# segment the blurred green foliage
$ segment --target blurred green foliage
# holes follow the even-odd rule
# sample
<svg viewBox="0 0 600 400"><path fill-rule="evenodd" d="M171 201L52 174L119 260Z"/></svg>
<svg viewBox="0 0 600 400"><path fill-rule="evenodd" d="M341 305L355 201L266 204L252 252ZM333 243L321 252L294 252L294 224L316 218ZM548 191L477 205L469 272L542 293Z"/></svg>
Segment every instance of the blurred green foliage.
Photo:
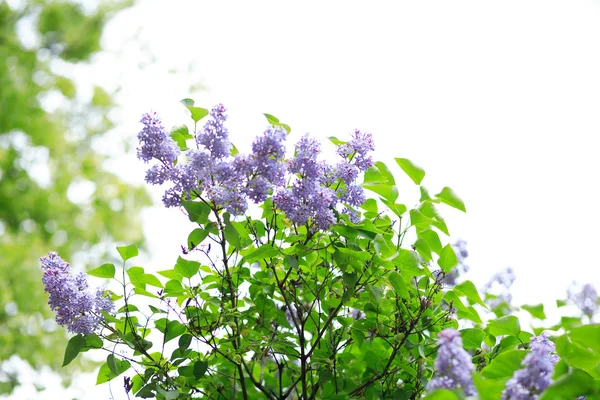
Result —
<svg viewBox="0 0 600 400"><path fill-rule="evenodd" d="M68 63L88 62L94 53L100 50L100 40L105 23L120 9L129 6L129 2L104 2L90 12L78 3L63 1L25 1L12 9L5 1L0 3L0 362L15 354L36 368L46 365L59 371L62 362L66 332L56 327L42 286L38 258L50 250L57 250L69 260L79 250L102 257L103 249L91 245L119 241L138 242L142 240L139 213L140 207L150 204L144 189L125 184L116 176L102 169L105 157L94 152L90 141L113 127L107 115L112 106L111 95L98 86L87 102L78 95L78 85L68 77L56 74L51 67L53 62ZM77 190L76 183L93 188L92 194L74 203L67 194ZM35 46L23 39L19 27L28 23L37 38ZM42 106L44 97L51 93L60 106L50 112ZM0 383L0 393L11 391L17 380L5 381ZM72 368L82 368L81 363Z"/></svg>

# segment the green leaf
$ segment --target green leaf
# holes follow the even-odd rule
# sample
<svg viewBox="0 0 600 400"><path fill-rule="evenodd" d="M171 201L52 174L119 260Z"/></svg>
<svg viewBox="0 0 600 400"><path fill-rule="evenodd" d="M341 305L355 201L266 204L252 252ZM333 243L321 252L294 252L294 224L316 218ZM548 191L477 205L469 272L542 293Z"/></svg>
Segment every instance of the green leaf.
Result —
<svg viewBox="0 0 600 400"><path fill-rule="evenodd" d="M84 336L85 340L85 344L82 350L81 349L82 352L86 351L90 349L97 349L102 348L103 344L103 340L97 335L93 333L92 334L86 335Z"/></svg>
<svg viewBox="0 0 600 400"><path fill-rule="evenodd" d="M158 296L149 292L143 288L141 287L135 287L134 289L134 293L147 297L154 298L158 298Z"/></svg>
<svg viewBox="0 0 600 400"><path fill-rule="evenodd" d="M118 367L116 361L116 359L113 354L109 354L106 362L109 368L109 369L113 374L118 375Z"/></svg>
<svg viewBox="0 0 600 400"><path fill-rule="evenodd" d="M598 364L600 364L600 353L593 348L599 345L593 343L591 347L587 344L593 341L594 337L592 336L588 338L578 338L583 340L575 342L572 338L572 331L570 334L560 336L556 343L556 353L571 366L582 369L600 379L600 374L598 370Z"/></svg>
<svg viewBox="0 0 600 400"><path fill-rule="evenodd" d="M426 395L423 399L426 400L462 400L461 395L455 391L447 389L436 389Z"/></svg>
<svg viewBox="0 0 600 400"><path fill-rule="evenodd" d="M403 171L408 175L415 184L420 185L421 182L425 175L425 171L420 167L415 164L411 161L407 159L403 158L395 158L395 160Z"/></svg>
<svg viewBox="0 0 600 400"><path fill-rule="evenodd" d="M421 194L420 199L419 201L421 202L429 200L432 200L426 187L422 186L420 186L420 192Z"/></svg>
<svg viewBox="0 0 600 400"><path fill-rule="evenodd" d="M190 345L193 337L189 334L183 334L180 338L178 342L178 347L182 352L186 350Z"/></svg>
<svg viewBox="0 0 600 400"><path fill-rule="evenodd" d="M477 312L474 308L465 306L459 297L457 293L453 290L448 290L444 295L445 301L452 304L452 306L458 310L457 315L460 318L464 318L472 321L477 323L481 323L481 320Z"/></svg>
<svg viewBox="0 0 600 400"><path fill-rule="evenodd" d="M170 321L169 321L167 326L166 327L166 331L162 333L164 333L164 343L166 343L175 338L180 336L186 332L186 327L178 321L174 320Z"/></svg>
<svg viewBox="0 0 600 400"><path fill-rule="evenodd" d="M367 189L376 193L392 203L394 203L398 197L398 190L396 186L390 186L386 184L372 183L364 183L363 188Z"/></svg>
<svg viewBox="0 0 600 400"><path fill-rule="evenodd" d="M370 212L376 214L378 213L378 208L377 201L374 199L367 199L360 207L364 209L365 211Z"/></svg>
<svg viewBox="0 0 600 400"><path fill-rule="evenodd" d="M409 294L408 289L404 280L401 274L395 271L394 271L389 274L388 278L397 295L402 298L408 298Z"/></svg>
<svg viewBox="0 0 600 400"><path fill-rule="evenodd" d="M385 184L387 181L386 177L382 174L376 166L371 166L364 174L364 183L380 183Z"/></svg>
<svg viewBox="0 0 600 400"><path fill-rule="evenodd" d="M187 150L187 146L186 141L193 138L193 137L189 132L187 125L182 125L173 128L170 133L170 137L176 142L179 148L183 151Z"/></svg>
<svg viewBox="0 0 600 400"><path fill-rule="evenodd" d="M155 287L162 288L163 288L163 286L159 279L155 276L151 274L144 274L142 278L144 283L148 284Z"/></svg>
<svg viewBox="0 0 600 400"><path fill-rule="evenodd" d="M210 206L209 206L203 202L195 201L183 201L182 204L184 208L188 213L188 217L191 222L195 222L201 224L205 224L208 220L208 215L210 214L211 210Z"/></svg>
<svg viewBox="0 0 600 400"><path fill-rule="evenodd" d="M87 272L88 275L97 277L102 278L114 278L115 272L115 267L114 265L109 263L105 263L99 267L91 270Z"/></svg>
<svg viewBox="0 0 600 400"><path fill-rule="evenodd" d="M200 266L199 262L188 260L183 259L182 257L178 257L177 263L174 268L175 272L186 278L191 278L197 274Z"/></svg>
<svg viewBox="0 0 600 400"><path fill-rule="evenodd" d="M174 280L169 280L165 285L165 292L170 295L176 295L174 296L182 295L184 292L183 286L179 280L172 279Z"/></svg>
<svg viewBox="0 0 600 400"><path fill-rule="evenodd" d="M271 258L277 257L279 253L278 250L269 244L263 244L258 249L252 250L247 254L242 253L247 263L251 263L255 261Z"/></svg>
<svg viewBox="0 0 600 400"><path fill-rule="evenodd" d="M506 382L509 378L495 379L485 379L477 374L473 374L473 381L476 389L479 395L478 400L497 400L501 398L501 395L505 388Z"/></svg>
<svg viewBox="0 0 600 400"><path fill-rule="evenodd" d="M128 246L121 246L117 247L117 249L123 260L124 261L126 261L138 255L138 250L136 246L134 245L130 245Z"/></svg>
<svg viewBox="0 0 600 400"><path fill-rule="evenodd" d="M460 334L465 348L477 349L481 348L481 344L486 334L483 330L475 328L467 328L460 330Z"/></svg>
<svg viewBox="0 0 600 400"><path fill-rule="evenodd" d="M495 336L507 335L511 335L517 337L521 331L520 324L518 318L514 316L504 316L488 323L488 329L491 334Z"/></svg>
<svg viewBox="0 0 600 400"><path fill-rule="evenodd" d="M202 378L206 372L208 368L208 362L204 360L199 360L194 363L194 376L197 380L198 379Z"/></svg>
<svg viewBox="0 0 600 400"><path fill-rule="evenodd" d="M590 324L571 329L568 335L571 340L575 343L577 343L598 353L600 353L600 324Z"/></svg>
<svg viewBox="0 0 600 400"><path fill-rule="evenodd" d="M225 238L227 242L234 246L236 248L241 250L242 248L241 240L239 232L236 229L231 223L226 223L224 231Z"/></svg>
<svg viewBox="0 0 600 400"><path fill-rule="evenodd" d="M414 276L418 276L422 274L423 270L421 267L420 262L418 256L415 252L409 250L403 249L398 250L398 256L392 260L394 264L400 269L400 272L406 281L411 280Z"/></svg>
<svg viewBox="0 0 600 400"><path fill-rule="evenodd" d="M352 329L351 334L354 341L357 345L360 348L364 342L365 338L365 336L364 332L363 332L358 329Z"/></svg>
<svg viewBox="0 0 600 400"><path fill-rule="evenodd" d="M288 135L291 131L291 128L286 124L281 123L278 118L277 118L272 115L266 113L262 114L264 115L269 123L274 126L283 128L287 133Z"/></svg>
<svg viewBox="0 0 600 400"><path fill-rule="evenodd" d="M379 172L384 176L387 184L390 185L395 185L395 181L394 177L392 173L389 169L386 164L380 161L376 161L374 165L378 168Z"/></svg>
<svg viewBox="0 0 600 400"><path fill-rule="evenodd" d="M382 199L383 203L396 215L400 217L407 211L407 207L404 204L394 203L384 199Z"/></svg>
<svg viewBox="0 0 600 400"><path fill-rule="evenodd" d="M157 394L159 394L162 396L159 398L166 400L174 400L178 398L180 393L179 390L175 389L167 390L164 389L159 386L156 387Z"/></svg>
<svg viewBox="0 0 600 400"><path fill-rule="evenodd" d="M426 230L417 231L417 236L422 239L426 241L432 251L433 251L439 255L441 252L443 247L438 234L434 231L430 229L424 229Z"/></svg>
<svg viewBox="0 0 600 400"><path fill-rule="evenodd" d="M208 236L209 232L207 229L197 228L196 227L188 236L187 243L188 249L192 249L196 247L202 243L207 236Z"/></svg>
<svg viewBox="0 0 600 400"><path fill-rule="evenodd" d="M521 369L521 363L527 354L527 351L517 350L509 350L499 354L492 360L490 364L481 371L481 375L485 378L491 379L510 378L516 370Z"/></svg>
<svg viewBox="0 0 600 400"><path fill-rule="evenodd" d="M432 255L431 250L428 244L424 239L420 238L418 238L414 243L413 245L414 247L422 258L427 262L432 261Z"/></svg>
<svg viewBox="0 0 600 400"><path fill-rule="evenodd" d="M129 277L131 283L134 287L138 287L144 289L146 288L146 284L144 280L144 275L145 275L143 267L135 266L130 268L126 271Z"/></svg>
<svg viewBox="0 0 600 400"><path fill-rule="evenodd" d="M441 192L435 195L440 201L448 205L464 212L466 212L466 209L464 203L456 194L452 189L448 187L444 187Z"/></svg>
<svg viewBox="0 0 600 400"><path fill-rule="evenodd" d="M69 364L73 360L74 360L81 351L86 344L86 340L84 336L79 334L74 336L69 340L65 351L63 363L62 365L63 367Z"/></svg>
<svg viewBox="0 0 600 400"><path fill-rule="evenodd" d="M544 310L544 305L542 304L538 304L536 305L525 305L521 306L521 308L527 311L534 317L543 320L547 319Z"/></svg>
<svg viewBox="0 0 600 400"><path fill-rule="evenodd" d="M369 260L373 257L372 256L369 252L365 251L359 251L341 247L336 249L338 251L343 254L347 255L351 257L364 262Z"/></svg>
<svg viewBox="0 0 600 400"><path fill-rule="evenodd" d="M449 235L448 229L445 221L435 206L431 201L423 201L418 207L418 211L424 216L431 219L430 224L434 226L438 229L443 232L447 235Z"/></svg>
<svg viewBox="0 0 600 400"><path fill-rule="evenodd" d="M474 284L471 281L467 280L455 286L453 289L459 291L464 294L471 303L472 304L476 303L482 306L487 309L487 307L481 298Z"/></svg>
<svg viewBox="0 0 600 400"><path fill-rule="evenodd" d="M181 100L181 102L191 113L192 120L196 123L200 120L205 117L209 114L209 110L202 108L198 107L194 107L194 102L192 99L186 98Z"/></svg>
<svg viewBox="0 0 600 400"><path fill-rule="evenodd" d="M442 250L440 256L438 260L438 264L444 273L448 273L459 263L454 250L450 244L447 244Z"/></svg>
<svg viewBox="0 0 600 400"><path fill-rule="evenodd" d="M348 142L337 139L337 137L333 136L331 136L327 138L331 141L330 142L337 146L342 145L347 143Z"/></svg>
<svg viewBox="0 0 600 400"><path fill-rule="evenodd" d="M107 362L103 364L100 368L97 378L96 384L98 385L102 383L107 382L113 379L121 374L130 368L130 363L126 360L120 360L116 358L111 354L107 357ZM109 358L115 359L113 363L111 360L112 367L113 368L109 367ZM117 372L112 372L113 370Z"/></svg>

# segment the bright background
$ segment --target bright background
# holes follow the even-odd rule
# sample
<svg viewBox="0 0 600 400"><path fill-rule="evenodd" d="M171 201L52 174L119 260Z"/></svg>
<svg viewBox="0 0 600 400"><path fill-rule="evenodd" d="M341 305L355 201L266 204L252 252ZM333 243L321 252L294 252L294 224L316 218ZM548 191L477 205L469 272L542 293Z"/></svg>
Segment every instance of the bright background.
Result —
<svg viewBox="0 0 600 400"><path fill-rule="evenodd" d="M570 281L590 282L600 289L597 252L600 237L598 136L600 131L600 1L502 1L355 2L351 1L256 2L144 1L122 12L106 28L103 53L88 66L77 66L72 72L80 81L121 88L116 98L121 107L112 117L120 123L105 141L90 144L112 155L119 139L126 138L131 145L129 153L119 154L109 167L131 182L142 183L145 167L134 157L139 116L150 109L159 112L166 127L190 122L186 109L177 101L188 96L205 108L222 101L229 109L229 129L238 148L242 149L267 126L262 113L271 113L292 127L292 142L307 131L325 141L327 136L347 137L354 128L374 133L377 159L386 161L397 174L401 198L409 207L416 203L418 190L393 162L392 157L407 157L426 169L424 184L435 194L444 186L451 186L467 204L467 215L441 205L453 239L468 240L470 279L481 287L495 272L511 265L518 278L512 291L515 304L552 304L555 298L563 298ZM160 269L172 266L192 227L181 212L161 208L161 189L153 190L158 206L145 212L145 229L151 251L144 266ZM77 378L73 388L65 392L49 374L41 377L48 390L37 394L26 383L15 391L13 399L78 397L88 399L112 399L108 385L92 388L96 375ZM121 379L111 385L115 400L124 398ZM28 373L23 366L24 383Z"/></svg>

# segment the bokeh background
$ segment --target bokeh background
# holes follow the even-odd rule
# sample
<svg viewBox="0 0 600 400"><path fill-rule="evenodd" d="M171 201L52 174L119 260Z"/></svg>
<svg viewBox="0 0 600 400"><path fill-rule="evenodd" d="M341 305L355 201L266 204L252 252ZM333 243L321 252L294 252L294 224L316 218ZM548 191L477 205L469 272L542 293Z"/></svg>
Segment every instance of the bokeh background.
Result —
<svg viewBox="0 0 600 400"><path fill-rule="evenodd" d="M38 257L55 249L79 271L115 258L115 245L134 243L144 247L139 262L149 269L172 265L191 228L182 212L162 209L159 188L147 188L143 181L145 166L135 158L136 137L142 112L158 111L167 127L191 122L179 100L191 96L203 108L221 102L229 108L231 137L240 150L266 127L265 111L292 126L291 143L307 131L325 141L328 136L344 137L356 128L374 133L377 159L409 158L426 169L425 185L435 192L449 185L465 200L468 214L445 208L451 238L468 240L470 279L481 287L498 271L510 265L517 276L512 291L515 304L545 304L550 319L558 317L554 300L565 297L570 281L600 285L599 247L600 149L600 1L445 1L411 2L306 1L302 2L112 1L0 0L0 397L19 399L71 398L88 399L125 398L120 381L93 388L95 360L83 358L65 369L60 369L67 334L54 324L40 280ZM409 205L419 201L412 183L397 170L402 199Z"/></svg>

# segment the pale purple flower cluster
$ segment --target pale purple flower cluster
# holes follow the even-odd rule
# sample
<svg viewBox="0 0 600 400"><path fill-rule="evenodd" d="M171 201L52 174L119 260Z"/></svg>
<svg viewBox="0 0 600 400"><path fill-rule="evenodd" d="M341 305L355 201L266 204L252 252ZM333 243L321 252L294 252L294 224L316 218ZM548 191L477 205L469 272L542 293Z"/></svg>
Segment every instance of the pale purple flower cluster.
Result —
<svg viewBox="0 0 600 400"><path fill-rule="evenodd" d="M297 177L291 187L279 190L274 197L274 202L286 215L292 222L302 225L312 222L312 229L316 230L328 228L335 220L334 211L338 204L342 203L352 207L360 206L366 199L363 188L355 183L359 173L371 167L373 163L368 154L374 147L371 134L362 134L357 129L349 142L338 147L338 154L344 157L343 161L334 166L317 159L320 153L320 144L314 139L305 134L296 145L295 157L289 161L289 171ZM351 208L343 207L342 212L348 214L353 222L358 222L358 213Z"/></svg>
<svg viewBox="0 0 600 400"><path fill-rule="evenodd" d="M45 291L49 293L49 307L56 312L56 320L58 324L66 326L70 332L78 334L92 334L103 320L102 311L111 312L115 306L110 299L104 296L103 288L97 288L93 293L89 289L85 273L74 275L69 274L69 264L59 257L56 252L49 252L47 256L40 258L41 266L43 273L42 281L45 287Z"/></svg>
<svg viewBox="0 0 600 400"><path fill-rule="evenodd" d="M286 217L296 224L303 225L311 221L317 229L329 227L335 220L333 209L338 201L335 191L327 185L329 168L324 162L318 161L318 156L320 152L320 145L316 140L305 134L296 145L295 157L289 163L289 171L297 176L291 187L280 189L273 199L278 208L285 212Z"/></svg>
<svg viewBox="0 0 600 400"><path fill-rule="evenodd" d="M502 395L502 400L535 400L551 384L554 367L560 358L555 353L555 345L544 334L531 339L531 351L525 358L521 364L524 368L519 370L514 373L512 378L508 381Z"/></svg>
<svg viewBox="0 0 600 400"><path fill-rule="evenodd" d="M226 109L221 103L211 109L210 114L212 118L207 121L201 130L196 136L196 141L198 145L203 145L210 153L213 159L227 158L230 154L231 144L229 140L228 129L223 125L227 118Z"/></svg>
<svg viewBox="0 0 600 400"><path fill-rule="evenodd" d="M493 287L497 287L500 291L500 293L490 300L486 302L490 308L494 310L500 308L509 308L512 300L512 296L510 292L510 288L516 279L514 272L509 266L504 271L494 274L488 283L483 287L483 292L490 292Z"/></svg>
<svg viewBox="0 0 600 400"><path fill-rule="evenodd" d="M168 132L166 131L156 113L148 113L143 115L140 122L144 124L144 128L139 132L138 136L141 146L138 150L138 158L147 162L153 159L160 161L163 165L171 165L177 158L180 152L178 146L169 136Z"/></svg>
<svg viewBox="0 0 600 400"><path fill-rule="evenodd" d="M151 184L162 184L168 181L172 183L172 187L167 189L163 197L163 203L168 207L180 206L182 200L191 200L194 195L203 195L216 205L236 215L244 213L248 207L247 198L259 203L265 200L271 188L284 183L286 166L283 160L285 150L284 143L287 134L280 128L269 128L253 144L253 154L230 156L231 146L228 131L224 124L227 118L226 108L220 104L211 109L208 119L195 138L198 148L186 151L187 163L174 164L177 157L163 158L152 157L157 151L146 150L144 154L149 156L139 157L146 161L155 158L162 162L147 170L146 181ZM164 131L158 120L150 120L151 126L161 126L161 140L150 141L155 148L171 148L175 143ZM139 136L141 140L147 136L145 132L149 130L146 126ZM141 120L147 125L147 117Z"/></svg>
<svg viewBox="0 0 600 400"><path fill-rule="evenodd" d="M210 116L195 138L198 149L186 151L187 163L176 163L178 151L165 151L177 147L155 116L146 115L142 120L145 126L138 136L143 145L139 152L144 162L155 158L161 162L147 170L146 181L152 184L173 183L165 193L162 200L167 207L179 206L182 200L190 200L194 197L201 196L235 215L245 213L248 199L258 203L264 201L271 191L275 191L274 202L286 215L289 220L297 224L309 224L312 230L327 228L335 221L335 211L338 204L347 205L341 211L349 215L352 221L358 221L358 213L351 208L361 205L366 199L363 189L355 183L359 173L371 167L373 162L368 153L374 149L372 135L355 130L349 143L340 146L338 153L345 159L334 166L319 160L320 144L315 140L306 135L297 143L294 157L289 162L284 162L286 133L279 127L270 127L252 143L252 154L229 156L232 147L225 123L227 115L224 105L216 105L210 112Z"/></svg>
<svg viewBox="0 0 600 400"><path fill-rule="evenodd" d="M462 340L459 332L450 328L444 330L438 334L438 343L440 346L437 352L435 363L436 377L429 382L427 386L427 390L444 389L462 389L467 396L476 395L477 393L472 380L472 372L475 368L472 362L472 358L468 352L464 350Z"/></svg>
<svg viewBox="0 0 600 400"><path fill-rule="evenodd" d="M576 305L582 312L590 317L597 311L598 307L598 294L596 290L593 285L588 283L580 287L578 287L575 285L568 289L568 299Z"/></svg>

